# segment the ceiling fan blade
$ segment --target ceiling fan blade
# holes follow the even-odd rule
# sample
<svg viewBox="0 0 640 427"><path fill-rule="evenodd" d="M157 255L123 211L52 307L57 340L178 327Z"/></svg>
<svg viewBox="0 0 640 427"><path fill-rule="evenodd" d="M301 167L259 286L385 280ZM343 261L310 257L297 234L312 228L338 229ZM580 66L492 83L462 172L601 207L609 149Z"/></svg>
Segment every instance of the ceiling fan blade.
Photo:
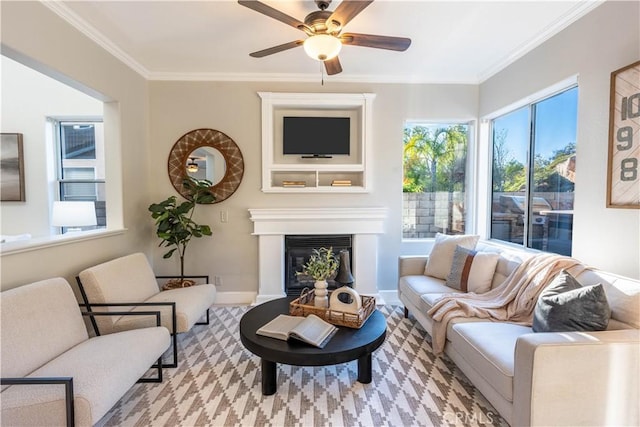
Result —
<svg viewBox="0 0 640 427"><path fill-rule="evenodd" d="M329 60L325 60L324 63L325 68L328 75L334 75L339 73L342 72L342 68L338 57L337 56Z"/></svg>
<svg viewBox="0 0 640 427"><path fill-rule="evenodd" d="M331 21L331 20L339 22L342 27L343 27L356 16L361 12L370 4L374 1L372 0L343 0L328 19L327 21Z"/></svg>
<svg viewBox="0 0 640 427"><path fill-rule="evenodd" d="M273 54L299 46L303 44L303 40L298 40L283 44L262 50L250 53L249 55L252 57L259 58L267 56Z"/></svg>
<svg viewBox="0 0 640 427"><path fill-rule="evenodd" d="M239 4L277 20L298 29L304 29L304 23L278 10L259 1L251 0L238 0Z"/></svg>
<svg viewBox="0 0 640 427"><path fill-rule="evenodd" d="M392 50L397 51L404 51L411 45L411 39L402 37L396 37L364 34L352 33L344 33L339 37L343 44Z"/></svg>

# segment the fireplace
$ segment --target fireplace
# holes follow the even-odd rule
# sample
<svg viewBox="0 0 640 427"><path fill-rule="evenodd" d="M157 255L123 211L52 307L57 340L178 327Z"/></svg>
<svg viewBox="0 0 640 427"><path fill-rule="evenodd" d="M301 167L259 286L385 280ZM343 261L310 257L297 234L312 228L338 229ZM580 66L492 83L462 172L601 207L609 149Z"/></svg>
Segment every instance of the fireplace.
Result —
<svg viewBox="0 0 640 427"><path fill-rule="evenodd" d="M310 236L349 235L352 241L351 265L354 278L353 288L362 295L375 296L377 302L384 303L378 291L378 235L383 234L387 208L382 207L300 208L285 207L278 208L249 209L250 218L254 225L252 234L258 237L258 291L255 302L260 303L285 296L285 236L296 235Z"/></svg>
<svg viewBox="0 0 640 427"><path fill-rule="evenodd" d="M314 279L308 276L299 274L303 271L303 266L307 263L312 253L313 249L326 248L332 248L333 253L338 257L340 250L348 250L349 254L349 260L351 265L352 241L352 235L287 235L285 238L285 282L284 286L286 295L291 296L299 296L301 292L304 288L313 288L314 283ZM327 280L330 289L335 289L340 286L332 279Z"/></svg>

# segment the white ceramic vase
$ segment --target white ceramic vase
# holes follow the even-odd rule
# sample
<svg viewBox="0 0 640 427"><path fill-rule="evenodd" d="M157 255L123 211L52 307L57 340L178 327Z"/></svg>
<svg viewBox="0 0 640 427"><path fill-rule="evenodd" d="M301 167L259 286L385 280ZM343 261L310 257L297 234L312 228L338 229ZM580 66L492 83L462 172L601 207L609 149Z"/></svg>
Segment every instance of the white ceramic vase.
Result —
<svg viewBox="0 0 640 427"><path fill-rule="evenodd" d="M327 292L328 285L326 280L319 280L314 283L314 306L318 307L327 308L329 307L328 290Z"/></svg>

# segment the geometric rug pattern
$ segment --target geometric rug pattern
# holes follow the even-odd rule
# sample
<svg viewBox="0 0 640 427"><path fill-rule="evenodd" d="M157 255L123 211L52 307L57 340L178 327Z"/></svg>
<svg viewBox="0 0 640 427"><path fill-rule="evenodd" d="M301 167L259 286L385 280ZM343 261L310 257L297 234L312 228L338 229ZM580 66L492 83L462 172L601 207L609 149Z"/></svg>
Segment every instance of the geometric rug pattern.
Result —
<svg viewBox="0 0 640 427"><path fill-rule="evenodd" d="M438 357L431 352L430 337L414 319L404 319L402 307L387 305L378 308L387 318L387 336L385 342L373 354L373 376L370 385L357 382L357 361L322 367L303 367L278 364L277 376L278 388L274 395L263 397L261 387L260 358L247 351L240 342L238 329L240 318L250 308L246 306L212 307L210 326L195 326L190 332L178 335L179 367L165 369L163 383L141 383L134 385L100 422L98 426L382 426L507 426L506 422L446 356Z"/></svg>

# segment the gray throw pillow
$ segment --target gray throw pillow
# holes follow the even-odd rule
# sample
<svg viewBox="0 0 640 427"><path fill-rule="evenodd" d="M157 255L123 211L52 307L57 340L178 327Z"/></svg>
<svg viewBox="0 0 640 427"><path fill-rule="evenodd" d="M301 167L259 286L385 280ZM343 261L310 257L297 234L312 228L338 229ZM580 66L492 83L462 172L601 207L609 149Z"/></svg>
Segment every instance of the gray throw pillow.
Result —
<svg viewBox="0 0 640 427"><path fill-rule="evenodd" d="M598 331L606 330L611 312L602 283L584 287L572 276L563 269L540 295L535 308L532 328L534 332Z"/></svg>

